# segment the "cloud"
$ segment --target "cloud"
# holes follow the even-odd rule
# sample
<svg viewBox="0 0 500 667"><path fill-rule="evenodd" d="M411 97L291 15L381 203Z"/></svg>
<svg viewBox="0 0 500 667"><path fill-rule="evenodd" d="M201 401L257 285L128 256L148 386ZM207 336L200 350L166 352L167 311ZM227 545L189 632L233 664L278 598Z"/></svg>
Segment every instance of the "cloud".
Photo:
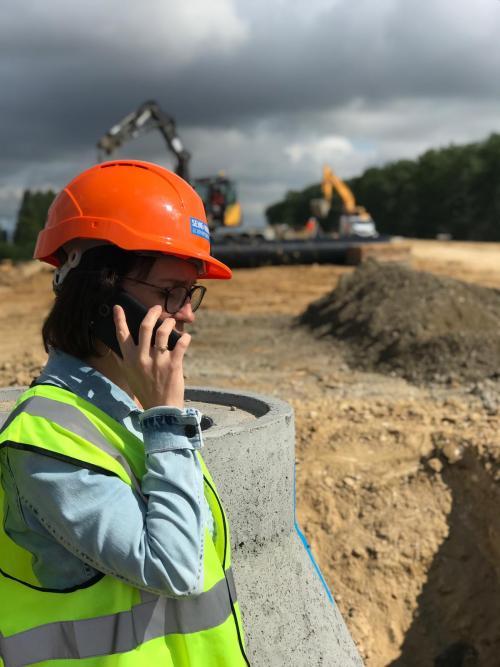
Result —
<svg viewBox="0 0 500 667"><path fill-rule="evenodd" d="M370 165L405 157L413 157L430 147L481 139L500 127L498 76L500 65L500 3L493 0L318 0L215 0L209 3L199 0L99 1L67 5L60 0L29 0L25 5L5 0L0 27L0 115L0 187L35 187L44 183L59 188L77 172L96 162L95 144L105 131L147 99L155 99L174 117L185 146L193 153L192 170L197 176L223 169L238 180L248 216L256 220L265 206L284 195L287 189L296 189L319 180L321 163L329 162L342 177L351 177ZM126 144L120 154L174 165L158 132ZM14 190L0 198L0 217L13 210Z"/></svg>
<svg viewBox="0 0 500 667"><path fill-rule="evenodd" d="M333 154L337 159L352 155L354 152L353 147L350 141L344 137L332 135L314 139L308 142L295 142L289 145L284 149L292 164L297 164L305 160L323 163L331 160Z"/></svg>
<svg viewBox="0 0 500 667"><path fill-rule="evenodd" d="M30 0L28 12L19 11L12 0L7 0L8 11L4 13L0 30L3 50L8 49L22 62L22 48L28 41L28 50L37 50L39 60L46 60L54 65L58 54L64 51L71 60L87 62L95 55L98 64L98 56L108 52L114 62L124 56L129 61L131 53L139 61L148 60L151 67L174 68L214 54L231 52L248 38L248 31L242 18L238 16L231 0L186 0L182 2L167 2L163 0L148 0L143 3L109 0L105 2L94 0L69 5L61 0L53 0L49 3L38 0Z"/></svg>
<svg viewBox="0 0 500 667"><path fill-rule="evenodd" d="M0 222L1 220L0 228L12 228L17 212L20 200L22 196L23 190L21 187L12 185L4 185L0 187Z"/></svg>

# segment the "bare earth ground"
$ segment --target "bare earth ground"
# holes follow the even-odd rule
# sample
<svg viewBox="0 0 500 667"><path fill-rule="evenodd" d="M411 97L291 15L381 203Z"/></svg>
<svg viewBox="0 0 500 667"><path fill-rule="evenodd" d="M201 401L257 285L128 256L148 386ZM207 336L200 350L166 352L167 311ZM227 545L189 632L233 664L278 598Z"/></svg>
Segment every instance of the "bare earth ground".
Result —
<svg viewBox="0 0 500 667"><path fill-rule="evenodd" d="M492 379L470 385L416 386L391 375L361 372L347 366L341 347L332 340L316 340L309 330L298 326L294 319L311 302L331 290L348 267L311 266L307 267L269 267L236 271L231 283L210 283L205 306L193 328L193 340L186 366L188 384L237 388L280 396L295 407L297 435L297 487L299 520L367 665L371 667L427 665L500 665L500 531L498 515L500 496L500 465L498 380ZM28 384L45 360L38 331L51 302L50 270L37 271L33 263L22 267L23 274L0 264L0 385ZM500 246L489 244L412 241L413 267L500 289Z"/></svg>

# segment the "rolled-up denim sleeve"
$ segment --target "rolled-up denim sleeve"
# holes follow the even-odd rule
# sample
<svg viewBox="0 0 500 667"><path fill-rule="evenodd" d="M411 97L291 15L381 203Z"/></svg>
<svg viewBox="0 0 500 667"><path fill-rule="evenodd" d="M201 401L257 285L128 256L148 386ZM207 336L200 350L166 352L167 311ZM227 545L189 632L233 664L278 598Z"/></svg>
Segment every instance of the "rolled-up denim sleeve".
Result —
<svg viewBox="0 0 500 667"><path fill-rule="evenodd" d="M135 586L165 595L176 597L199 594L203 587L204 508L203 475L196 451L202 447L200 413L192 408L185 409L158 407L145 411L139 418L144 438L146 469L141 485L145 499L118 478L80 467L39 454L18 451L12 452L15 463L13 467L22 502L32 510L36 509L36 518L65 548L100 572L110 574Z"/></svg>
<svg viewBox="0 0 500 667"><path fill-rule="evenodd" d="M143 434L147 454L165 451L183 449L195 450L202 448L201 413L196 409L191 407L182 409L174 407L158 406L145 411L141 414L139 419Z"/></svg>

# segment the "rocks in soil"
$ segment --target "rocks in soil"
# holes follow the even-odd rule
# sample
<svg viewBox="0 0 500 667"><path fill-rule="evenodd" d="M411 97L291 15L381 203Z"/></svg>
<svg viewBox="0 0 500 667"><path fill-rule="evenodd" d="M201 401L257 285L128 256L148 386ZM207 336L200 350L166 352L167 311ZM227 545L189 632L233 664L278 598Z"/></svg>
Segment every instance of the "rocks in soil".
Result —
<svg viewBox="0 0 500 667"><path fill-rule="evenodd" d="M432 458L427 461L427 463L428 467L433 471L437 473L441 472L443 468L443 465L441 461L437 458Z"/></svg>
<svg viewBox="0 0 500 667"><path fill-rule="evenodd" d="M500 291L422 272L394 263L379 264L369 259L351 274L343 276L336 289L309 305L299 318L299 322L313 328L318 336L332 336L346 344L348 360L351 366L363 370L373 370L402 376L414 382L475 382L500 376Z"/></svg>

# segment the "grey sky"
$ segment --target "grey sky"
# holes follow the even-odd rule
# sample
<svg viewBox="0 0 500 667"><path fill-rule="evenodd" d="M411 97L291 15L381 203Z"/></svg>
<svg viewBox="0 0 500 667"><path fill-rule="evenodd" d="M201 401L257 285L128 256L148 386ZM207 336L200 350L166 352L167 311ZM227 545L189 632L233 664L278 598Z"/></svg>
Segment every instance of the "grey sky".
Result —
<svg viewBox="0 0 500 667"><path fill-rule="evenodd" d="M353 176L368 166L403 157L413 157L429 147L480 139L500 129L498 73L500 69L500 2L496 0L272 0L204 0L88 1L84 3L30 0L24 4L8 0L3 6L0 30L0 220L14 217L20 194L25 187L60 187L77 172L96 162L95 142L108 128L147 99L156 99L176 119L181 137L192 154L192 171L195 176L223 170L238 180L247 221L262 220L264 207L290 190L318 181L322 162L327 161L343 176ZM160 136L154 133L125 145L116 157L135 157L173 165Z"/></svg>

